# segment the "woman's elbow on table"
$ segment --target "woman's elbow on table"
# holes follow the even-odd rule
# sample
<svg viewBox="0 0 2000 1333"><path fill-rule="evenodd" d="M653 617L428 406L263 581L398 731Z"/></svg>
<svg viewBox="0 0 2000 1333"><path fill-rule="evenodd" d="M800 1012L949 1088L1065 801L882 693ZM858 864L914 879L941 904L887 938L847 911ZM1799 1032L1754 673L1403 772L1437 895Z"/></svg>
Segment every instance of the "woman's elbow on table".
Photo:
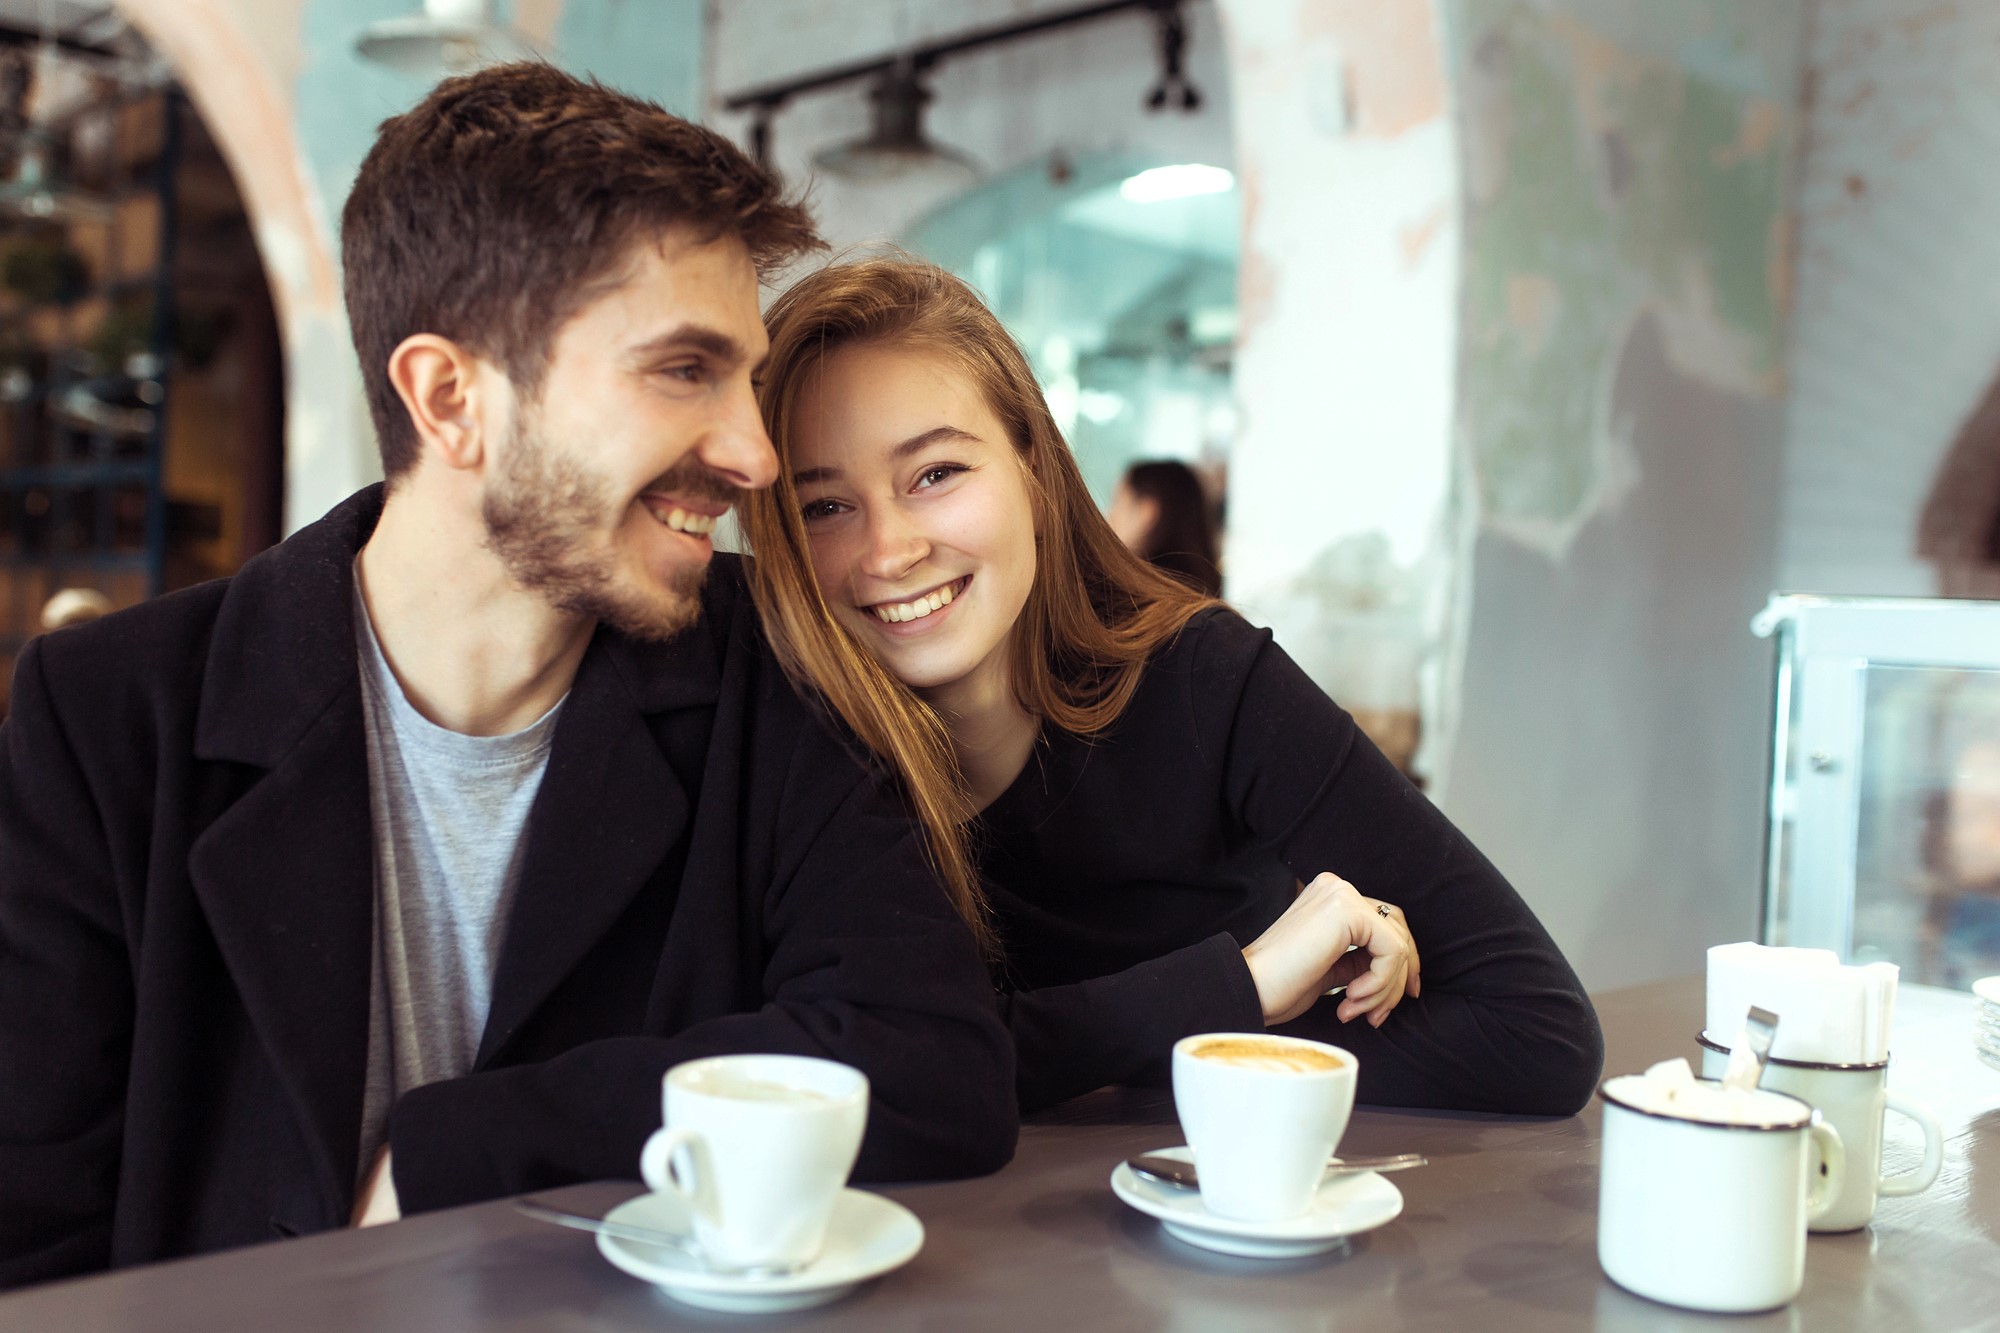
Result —
<svg viewBox="0 0 2000 1333"><path fill-rule="evenodd" d="M1524 1104L1509 1109L1521 1114L1574 1116L1587 1105L1601 1078L1605 1052L1603 1034L1595 1011L1588 998L1579 993L1571 1002L1557 1006L1545 1017L1527 1055L1527 1076L1520 1085Z"/></svg>

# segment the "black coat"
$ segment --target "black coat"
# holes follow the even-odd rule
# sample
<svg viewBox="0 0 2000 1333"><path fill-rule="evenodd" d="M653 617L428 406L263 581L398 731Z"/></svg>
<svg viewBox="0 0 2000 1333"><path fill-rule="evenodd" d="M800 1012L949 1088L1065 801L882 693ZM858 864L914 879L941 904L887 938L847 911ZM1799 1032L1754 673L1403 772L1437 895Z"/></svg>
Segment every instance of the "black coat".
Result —
<svg viewBox="0 0 2000 1333"><path fill-rule="evenodd" d="M19 657L11 716L0 730L0 1286L344 1225L355 1199L369 1004L374 858L350 571L381 510L371 487L235 576L33 641ZM407 1093L390 1118L396 1187L410 1212L590 1178L633 1176L642 1139L659 1124L662 1071L689 1057L736 1050L830 1055L865 1070L874 1094L858 1177L898 1180L989 1172L1009 1159L1017 1130L1011 1050L972 940L944 900L899 804L792 692L764 646L734 557L716 557L698 626L662 647L599 630L580 666L529 821L523 875L498 964L491 1011L473 1073Z"/></svg>

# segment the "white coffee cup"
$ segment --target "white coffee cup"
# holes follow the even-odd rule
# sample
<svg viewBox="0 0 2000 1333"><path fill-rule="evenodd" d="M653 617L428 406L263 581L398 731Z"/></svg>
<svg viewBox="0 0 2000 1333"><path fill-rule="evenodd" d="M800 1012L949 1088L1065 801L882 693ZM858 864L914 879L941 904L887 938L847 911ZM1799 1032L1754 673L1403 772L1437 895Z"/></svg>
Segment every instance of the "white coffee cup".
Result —
<svg viewBox="0 0 2000 1333"><path fill-rule="evenodd" d="M1218 1216L1249 1221L1278 1221L1307 1214L1351 1114L1359 1065L1352 1054L1330 1045L1266 1033L1214 1033L1185 1037L1172 1048L1172 1080L1178 1116L1195 1161L1204 1208Z"/></svg>
<svg viewBox="0 0 2000 1333"><path fill-rule="evenodd" d="M1786 1094L1760 1089L1749 1093L1727 1124L1660 1109L1642 1074L1608 1079L1599 1090L1604 1104L1597 1250L1604 1272L1620 1286L1654 1300L1699 1311L1744 1312L1777 1308L1793 1300L1802 1285L1807 1223L1825 1212L1841 1190L1844 1156L1839 1136L1807 1103ZM1706 1079L1693 1087L1715 1089L1720 1085ZM1816 1145L1821 1168L1811 1167Z"/></svg>
<svg viewBox="0 0 2000 1333"><path fill-rule="evenodd" d="M1871 1220L1878 1198L1916 1194L1932 1186L1941 1170L1943 1145L1941 1125L1926 1107L1887 1089L1888 1061L1851 1064L1833 1064L1769 1058L1760 1086L1803 1099L1839 1132L1846 1154L1847 1169L1839 1195L1824 1215L1809 1225L1813 1232L1855 1231ZM1886 1178L1881 1171L1885 1111L1893 1110L1917 1123L1924 1139L1924 1159L1914 1171ZM1704 1076L1720 1078L1731 1052L1704 1033L1699 1035Z"/></svg>
<svg viewBox="0 0 2000 1333"><path fill-rule="evenodd" d="M706 1058L674 1066L663 1078L664 1127L649 1138L641 1155L641 1175L652 1190L680 1195L687 1203L698 1245L717 1268L793 1270L810 1263L821 1251L830 1214L856 1160L866 1122L868 1081L858 1070L832 1061L800 1056L743 1054Z"/></svg>

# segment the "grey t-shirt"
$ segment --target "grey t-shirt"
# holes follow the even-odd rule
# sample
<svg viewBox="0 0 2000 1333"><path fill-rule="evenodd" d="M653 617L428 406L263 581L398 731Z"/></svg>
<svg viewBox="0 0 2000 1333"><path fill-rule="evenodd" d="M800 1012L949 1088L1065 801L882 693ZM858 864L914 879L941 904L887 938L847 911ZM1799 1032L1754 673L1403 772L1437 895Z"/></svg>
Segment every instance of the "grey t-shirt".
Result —
<svg viewBox="0 0 2000 1333"><path fill-rule="evenodd" d="M385 660L357 583L355 606L372 809L376 897L369 1039L359 1170L364 1178L386 1137L388 1113L396 1098L415 1087L470 1072L491 1005L494 972L521 868L526 820L544 774L562 700L526 729L496 737L468 736L433 724L410 703Z"/></svg>

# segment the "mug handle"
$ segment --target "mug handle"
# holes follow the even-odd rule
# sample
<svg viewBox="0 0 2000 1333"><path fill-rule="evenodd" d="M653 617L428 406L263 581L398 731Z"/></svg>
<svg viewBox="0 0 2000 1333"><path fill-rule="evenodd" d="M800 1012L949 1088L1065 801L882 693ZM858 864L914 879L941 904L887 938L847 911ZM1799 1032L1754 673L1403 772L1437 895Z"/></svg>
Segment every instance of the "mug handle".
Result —
<svg viewBox="0 0 2000 1333"><path fill-rule="evenodd" d="M1913 1195L1930 1187L1940 1173L1942 1161L1942 1137L1940 1124L1932 1113L1919 1103L1890 1092L1886 1099L1887 1107L1916 1122L1924 1136L1924 1161L1915 1170L1891 1177L1884 1177L1879 1181L1878 1192L1883 1197Z"/></svg>
<svg viewBox="0 0 2000 1333"><path fill-rule="evenodd" d="M1838 1132L1815 1111L1808 1128L1818 1147L1821 1166L1806 1200L1808 1223L1820 1220L1838 1200L1846 1169L1845 1150Z"/></svg>
<svg viewBox="0 0 2000 1333"><path fill-rule="evenodd" d="M663 1127L648 1138L642 1151L640 1166L642 1177L649 1188L657 1192L678 1194L687 1204L692 1214L700 1211L701 1182L693 1165L703 1141L700 1134L687 1128ZM675 1155L688 1148L683 1165L677 1165Z"/></svg>

